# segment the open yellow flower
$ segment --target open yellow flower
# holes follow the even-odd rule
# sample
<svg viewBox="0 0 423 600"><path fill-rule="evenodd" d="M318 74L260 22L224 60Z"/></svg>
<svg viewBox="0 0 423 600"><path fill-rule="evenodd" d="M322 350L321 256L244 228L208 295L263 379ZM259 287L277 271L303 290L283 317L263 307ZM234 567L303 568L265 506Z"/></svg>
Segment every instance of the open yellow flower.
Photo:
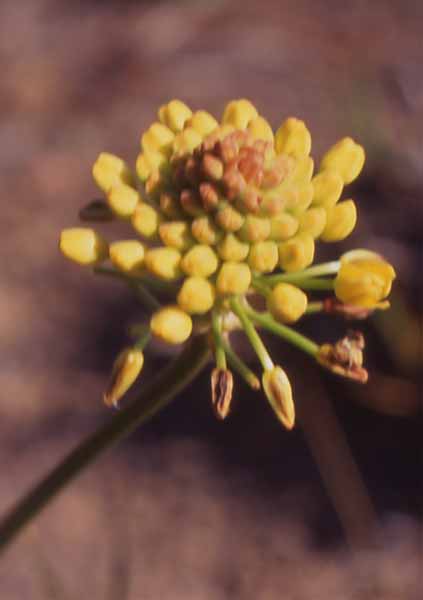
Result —
<svg viewBox="0 0 423 600"><path fill-rule="evenodd" d="M346 304L368 308L373 308L378 307L381 303L389 294L391 289L392 283L396 276L393 267L378 254L367 250L355 250L344 254L341 258L341 265L335 281L334 287L337 298Z"/></svg>

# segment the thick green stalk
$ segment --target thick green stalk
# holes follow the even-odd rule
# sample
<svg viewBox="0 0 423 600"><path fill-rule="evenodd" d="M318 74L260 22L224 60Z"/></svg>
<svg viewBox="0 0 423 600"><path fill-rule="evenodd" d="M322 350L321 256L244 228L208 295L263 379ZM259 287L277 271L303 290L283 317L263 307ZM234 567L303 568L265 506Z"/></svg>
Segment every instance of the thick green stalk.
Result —
<svg viewBox="0 0 423 600"><path fill-rule="evenodd" d="M263 277L262 279L272 284L280 282L295 283L308 279L325 275L330 275L338 273L340 266L340 261L330 261L332 262L323 263L315 265L304 270L290 273L284 273Z"/></svg>
<svg viewBox="0 0 423 600"><path fill-rule="evenodd" d="M316 356L319 346L311 340L289 327L278 322L268 313L260 313L247 306L245 310L248 317L262 327L281 337L301 350L314 357Z"/></svg>
<svg viewBox="0 0 423 600"><path fill-rule="evenodd" d="M179 356L155 378L152 383L146 386L135 401L114 415L112 419L102 426L72 451L43 479L37 484L14 506L0 523L0 551L4 549L16 536L55 496L59 492L104 452L150 419L160 410L169 404L172 399L187 385L191 382L207 363L210 353L207 335L199 335L194 337Z"/></svg>

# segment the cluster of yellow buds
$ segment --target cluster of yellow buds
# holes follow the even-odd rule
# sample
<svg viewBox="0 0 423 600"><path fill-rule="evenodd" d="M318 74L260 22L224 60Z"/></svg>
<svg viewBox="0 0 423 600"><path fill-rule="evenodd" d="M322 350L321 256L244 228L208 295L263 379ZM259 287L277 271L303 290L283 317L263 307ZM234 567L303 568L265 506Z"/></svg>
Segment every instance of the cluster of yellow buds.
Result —
<svg viewBox="0 0 423 600"><path fill-rule="evenodd" d="M204 110L194 112L180 100L173 100L159 109L158 118L141 136L141 151L137 158L134 172L120 157L101 152L93 167L94 180L105 195L105 201L92 203L80 212L81 219L101 221L116 218L130 222L134 231L133 237L109 243L93 229L84 227L66 229L61 233L60 248L66 257L81 264L94 266L96 272L111 274L126 280L153 311L148 334L118 357L106 401L114 405L140 372L143 364L143 351L150 334L170 344L182 344L196 331L208 328L217 363L212 379L212 396L216 414L222 418L229 412L232 380L227 361L255 388L260 387L259 380L230 347L229 336L231 327L243 327L263 367L262 385L272 407L288 429L294 425L295 415L290 383L282 368L274 365L256 331L258 327L266 328L314 356L317 361L335 372L349 375L337 351L329 352L289 327L307 313L330 310L354 316L354 310L369 313L376 308L388 308L387 298L395 274L393 268L377 254L363 250L351 251L336 261L312 266L316 241L337 242L348 236L356 225L357 213L354 199L341 199L343 188L359 175L365 160L364 149L348 136L326 151L316 175L311 155L311 135L303 121L288 117L275 132L247 99L231 101L225 108L220 122ZM247 301L253 293L265 297L267 311L259 313ZM310 301L310 292L320 294L326 290L335 292L336 303L327 299ZM171 299L171 303L160 304L163 296ZM108 259L111 267L101 265Z"/></svg>

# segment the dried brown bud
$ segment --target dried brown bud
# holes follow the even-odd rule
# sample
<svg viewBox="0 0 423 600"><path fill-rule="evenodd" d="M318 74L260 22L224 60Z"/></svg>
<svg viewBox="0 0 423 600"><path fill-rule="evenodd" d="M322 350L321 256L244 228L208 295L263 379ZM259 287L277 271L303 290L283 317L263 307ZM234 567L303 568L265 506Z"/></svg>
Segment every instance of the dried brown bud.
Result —
<svg viewBox="0 0 423 600"><path fill-rule="evenodd" d="M200 166L198 160L192 156L189 156L186 161L184 170L184 174L186 179L190 184L194 186L198 185L200 178L201 173L200 172Z"/></svg>
<svg viewBox="0 0 423 600"><path fill-rule="evenodd" d="M217 208L219 201L219 196L217 191L215 187L212 183L204 182L200 184L199 189L202 204L205 210L209 212Z"/></svg>
<svg viewBox="0 0 423 600"><path fill-rule="evenodd" d="M180 203L184 211L191 216L195 216L194 217L202 215L204 211L202 206L201 201L197 193L190 189L185 189L181 191L180 198Z"/></svg>
<svg viewBox="0 0 423 600"><path fill-rule="evenodd" d="M230 370L216 368L212 371L211 380L212 406L216 417L221 420L225 419L228 415L230 410L232 397L233 385L233 377Z"/></svg>
<svg viewBox="0 0 423 600"><path fill-rule="evenodd" d="M323 302L323 309L324 313L341 315L347 319L353 320L363 320L367 318L374 313L374 309L369 308L365 308L358 306L341 303L337 298L333 297L327 297Z"/></svg>
<svg viewBox="0 0 423 600"><path fill-rule="evenodd" d="M364 338L361 332L353 331L349 331L346 336L333 345L329 344L323 344L319 349L317 356L318 362L328 369L337 374L351 379L360 383L366 383L368 379L368 371L362 367L363 361L363 350L365 346Z"/></svg>

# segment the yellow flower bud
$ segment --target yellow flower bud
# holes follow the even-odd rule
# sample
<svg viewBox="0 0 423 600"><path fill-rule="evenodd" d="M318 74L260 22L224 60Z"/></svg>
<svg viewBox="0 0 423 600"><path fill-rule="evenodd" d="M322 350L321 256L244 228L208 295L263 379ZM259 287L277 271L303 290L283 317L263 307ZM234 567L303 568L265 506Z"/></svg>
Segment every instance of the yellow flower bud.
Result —
<svg viewBox="0 0 423 600"><path fill-rule="evenodd" d="M162 219L159 213L150 205L140 202L136 208L132 216L132 225L139 234L146 238L152 238L157 232Z"/></svg>
<svg viewBox="0 0 423 600"><path fill-rule="evenodd" d="M315 245L313 237L307 233L301 233L288 240L279 244L279 264L282 270L290 272L301 270L307 267L313 262Z"/></svg>
<svg viewBox="0 0 423 600"><path fill-rule="evenodd" d="M107 194L108 203L114 214L124 219L130 218L134 212L140 199L139 193L133 188L125 184L121 184L119 185L115 185L110 188Z"/></svg>
<svg viewBox="0 0 423 600"><path fill-rule="evenodd" d="M184 221L175 221L163 223L159 226L159 234L161 239L166 246L169 246L177 249L183 251L193 245L194 241L190 233L190 226L188 222Z"/></svg>
<svg viewBox="0 0 423 600"><path fill-rule="evenodd" d="M267 306L269 311L275 318L277 320L283 323L294 323L305 313L307 306L307 296L303 291L293 285L286 283L278 283L273 289L267 298Z"/></svg>
<svg viewBox="0 0 423 600"><path fill-rule="evenodd" d="M142 351L136 348L128 348L121 352L114 363L110 382L107 390L104 395L104 401L107 406L117 406L119 400L133 384L141 372L144 362L144 356Z"/></svg>
<svg viewBox="0 0 423 600"><path fill-rule="evenodd" d="M391 289L392 283L396 276L395 272L392 266L379 255L373 252L362 250L356 250L344 254L341 258L341 265L335 281L334 287L337 298L346 304L368 308L377 308L379 304L389 295Z"/></svg>
<svg viewBox="0 0 423 600"><path fill-rule="evenodd" d="M160 209L164 215L168 218L172 220L183 218L183 213L178 199L172 194L167 192L163 192L160 196Z"/></svg>
<svg viewBox="0 0 423 600"><path fill-rule="evenodd" d="M252 270L262 273L268 273L274 270L278 262L278 249L277 244L273 241L263 241L252 244L248 259L248 262Z"/></svg>
<svg viewBox="0 0 423 600"><path fill-rule="evenodd" d="M275 146L276 152L294 156L294 157L299 158L305 157L309 155L311 148L311 136L304 122L295 118L288 118L278 129L275 136Z"/></svg>
<svg viewBox="0 0 423 600"><path fill-rule="evenodd" d="M233 126L237 129L246 129L250 122L258 116L258 113L252 103L244 99L239 100L235 100L228 103L225 108L222 119L222 124L229 124Z"/></svg>
<svg viewBox="0 0 423 600"><path fill-rule="evenodd" d="M234 232L239 230L242 226L244 222L244 217L235 209L231 205L226 205L218 211L215 218L218 225L224 230L230 232Z"/></svg>
<svg viewBox="0 0 423 600"><path fill-rule="evenodd" d="M287 176L285 181L287 185L299 185L303 184L310 183L312 178L314 167L314 163L313 159L309 156L304 156L306 157L297 158L291 170Z"/></svg>
<svg viewBox="0 0 423 600"><path fill-rule="evenodd" d="M271 370L265 371L262 378L262 385L270 404L278 418L287 429L291 430L295 423L295 409L292 397L292 389L288 378L284 370L280 366L276 366Z"/></svg>
<svg viewBox="0 0 423 600"><path fill-rule="evenodd" d="M108 243L96 232L89 228L69 228L63 230L61 233L59 246L62 253L69 259L82 265L94 265L106 259L108 255Z"/></svg>
<svg viewBox="0 0 423 600"><path fill-rule="evenodd" d="M259 116L252 120L251 120L248 126L248 130L252 135L254 139L259 139L267 141L273 143L274 137L272 129L269 123L263 118L263 117Z"/></svg>
<svg viewBox="0 0 423 600"><path fill-rule="evenodd" d="M189 121L188 126L192 128L203 138L211 133L218 127L218 123L214 117L206 111L201 110L194 113Z"/></svg>
<svg viewBox="0 0 423 600"><path fill-rule="evenodd" d="M188 106L179 100L175 99L161 107L158 112L159 120L173 131L176 133L182 130L187 120L191 118L192 112Z"/></svg>
<svg viewBox="0 0 423 600"><path fill-rule="evenodd" d="M208 280L201 277L189 277L185 279L177 297L178 304L183 311L192 314L203 314L210 310L214 304L215 294L214 287Z"/></svg>
<svg viewBox="0 0 423 600"><path fill-rule="evenodd" d="M346 184L350 183L358 176L362 169L365 161L365 153L363 147L355 142L351 137L345 137L329 149L322 159L320 170L327 169L338 173Z"/></svg>
<svg viewBox="0 0 423 600"><path fill-rule="evenodd" d="M158 151L150 150L150 151L139 154L137 158L136 165L136 171L139 178L142 182L146 182L152 173L163 168L167 161L166 157L163 153Z"/></svg>
<svg viewBox="0 0 423 600"><path fill-rule="evenodd" d="M245 260L248 255L250 247L249 244L241 242L234 233L230 233L225 235L221 242L218 244L217 249L219 255L221 259L225 261L238 262Z"/></svg>
<svg viewBox="0 0 423 600"><path fill-rule="evenodd" d="M191 226L191 230L192 234L197 241L202 244L211 245L215 245L222 236L222 232L218 230L216 226L213 222L211 218L207 216L201 216L193 220Z"/></svg>
<svg viewBox="0 0 423 600"><path fill-rule="evenodd" d="M140 271L144 261L145 250L143 244L136 240L122 240L110 244L109 251L109 255L112 262L117 268L125 272L129 272Z"/></svg>
<svg viewBox="0 0 423 600"><path fill-rule="evenodd" d="M297 187L295 191L295 199L292 205L287 204L287 210L291 210L294 215L298 217L307 210L310 205L312 201L313 195L313 189L311 183L306 183Z"/></svg>
<svg viewBox="0 0 423 600"><path fill-rule="evenodd" d="M216 283L216 288L219 294L224 295L228 295L243 294L247 292L251 282L251 272L249 267L244 263L224 262L219 272Z"/></svg>
<svg viewBox="0 0 423 600"><path fill-rule="evenodd" d="M114 185L125 184L131 185L133 182L133 176L127 164L120 158L112 154L103 151L98 157L93 166L92 173L95 181L98 186L103 192L107 193L110 188Z"/></svg>
<svg viewBox="0 0 423 600"><path fill-rule="evenodd" d="M270 219L264 217L260 217L249 214L245 217L244 223L239 232L239 236L243 241L248 242L254 242L263 241L267 239L270 235L271 229Z"/></svg>
<svg viewBox="0 0 423 600"><path fill-rule="evenodd" d="M208 245L195 245L186 253L182 259L181 266L182 269L187 275L207 278L215 272L218 266L218 260L214 251Z"/></svg>
<svg viewBox="0 0 423 600"><path fill-rule="evenodd" d="M169 154L172 148L172 144L175 137L173 132L167 127L161 123L155 121L142 136L141 141L141 145L145 154L149 153L160 152L165 154Z"/></svg>
<svg viewBox="0 0 423 600"><path fill-rule="evenodd" d="M150 322L150 329L155 336L170 344L179 344L185 342L191 334L192 330L192 322L191 317L177 306L168 306L158 310L153 315Z"/></svg>
<svg viewBox="0 0 423 600"><path fill-rule="evenodd" d="M180 267L181 259L181 255L179 251L173 248L167 247L162 247L158 248L154 248L147 251L145 255L145 265L152 274L163 279L168 280L177 279L181 274Z"/></svg>
<svg viewBox="0 0 423 600"><path fill-rule="evenodd" d="M322 233L326 225L327 219L327 214L326 210L322 207L312 207L302 214L299 218L299 233L309 233L315 239L319 237Z"/></svg>
<svg viewBox="0 0 423 600"><path fill-rule="evenodd" d="M356 206L353 200L350 199L337 204L332 208L327 210L327 220L326 225L321 235L321 239L325 242L336 242L344 239L351 233L355 226L357 219L357 213Z"/></svg>
<svg viewBox="0 0 423 600"><path fill-rule="evenodd" d="M288 213L281 213L281 214L272 218L270 222L271 224L270 239L277 241L283 241L290 238L295 235L298 229L299 225L298 219Z"/></svg>
<svg viewBox="0 0 423 600"><path fill-rule="evenodd" d="M326 170L320 172L312 179L313 193L313 197L312 204L316 206L321 206L327 209L332 208L338 201L341 195L343 188L343 180L338 172Z"/></svg>
<svg viewBox="0 0 423 600"><path fill-rule="evenodd" d="M173 149L176 154L187 154L192 153L194 149L202 143L202 138L200 134L194 129L192 127L188 127L176 135L173 144Z"/></svg>

